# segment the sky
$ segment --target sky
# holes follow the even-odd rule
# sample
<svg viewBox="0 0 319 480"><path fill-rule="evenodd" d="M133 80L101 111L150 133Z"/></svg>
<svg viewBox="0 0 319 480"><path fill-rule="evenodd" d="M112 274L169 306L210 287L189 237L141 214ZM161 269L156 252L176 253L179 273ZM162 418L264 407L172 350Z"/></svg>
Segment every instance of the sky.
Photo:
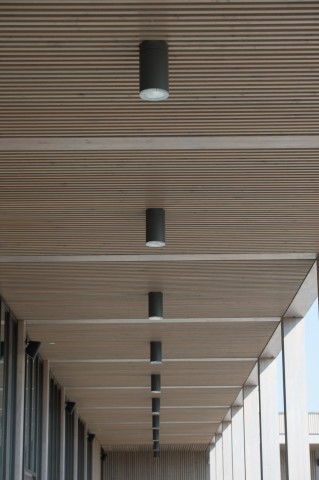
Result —
<svg viewBox="0 0 319 480"><path fill-rule="evenodd" d="M305 328L306 350L307 381L308 395L308 412L319 412L319 375L318 371L319 361L319 329L318 306L318 300L316 300L305 317ZM283 410L282 369L282 359L280 354L277 359L278 371L278 408L281 413Z"/></svg>

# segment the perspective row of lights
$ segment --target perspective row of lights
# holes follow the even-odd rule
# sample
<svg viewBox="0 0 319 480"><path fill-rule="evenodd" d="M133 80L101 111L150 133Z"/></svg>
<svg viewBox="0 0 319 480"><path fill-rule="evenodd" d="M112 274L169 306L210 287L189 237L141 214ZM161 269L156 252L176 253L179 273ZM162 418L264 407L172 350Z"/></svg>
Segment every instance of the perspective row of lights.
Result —
<svg viewBox="0 0 319 480"><path fill-rule="evenodd" d="M167 99L169 95L168 64L168 46L166 42L162 41L145 41L140 44L140 99L150 101L159 101ZM146 246L153 248L157 248L165 246L165 211L161 208L151 208L146 210ZM153 454L156 459L160 456L160 398L156 397L152 397L152 422ZM163 320L163 292L148 292L148 315L150 320ZM152 341L150 344L150 358L151 364L161 364L162 360L162 347L161 342ZM152 394L161 394L161 376L158 374L151 374L151 390Z"/></svg>
<svg viewBox="0 0 319 480"><path fill-rule="evenodd" d="M146 245L149 247L161 247L165 246L165 210L161 208L151 208L146 210ZM149 320L163 320L163 292L148 292L148 314Z"/></svg>
<svg viewBox="0 0 319 480"><path fill-rule="evenodd" d="M165 210L161 208L151 208L146 210L146 246L156 248L165 246ZM152 426L153 452L154 458L159 458L160 454L160 404L161 402L159 397L152 397ZM163 292L148 292L148 312L149 320L162 320L164 315L163 310ZM150 361L153 365L162 363L162 344L158 341L150 341ZM158 374L151 374L151 389L152 395L161 393L161 376Z"/></svg>
<svg viewBox="0 0 319 480"><path fill-rule="evenodd" d="M154 458L159 458L160 454L160 406L161 402L159 397L152 396L152 428L153 448L153 452ZM150 344L150 361L152 365L156 364L158 365L162 363L162 346L161 342L157 341L151 341ZM160 374L151 374L151 391L152 395L161 393L161 378Z"/></svg>

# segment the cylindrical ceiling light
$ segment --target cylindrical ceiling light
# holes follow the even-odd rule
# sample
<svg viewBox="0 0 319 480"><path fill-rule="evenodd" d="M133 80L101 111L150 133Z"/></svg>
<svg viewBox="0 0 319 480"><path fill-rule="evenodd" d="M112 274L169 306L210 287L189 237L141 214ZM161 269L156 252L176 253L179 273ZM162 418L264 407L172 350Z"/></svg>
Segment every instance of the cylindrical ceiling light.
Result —
<svg viewBox="0 0 319 480"><path fill-rule="evenodd" d="M152 429L159 429L160 427L160 416L152 416Z"/></svg>
<svg viewBox="0 0 319 480"><path fill-rule="evenodd" d="M160 398L152 398L152 415L159 415L160 413Z"/></svg>
<svg viewBox="0 0 319 480"><path fill-rule="evenodd" d="M161 393L161 378L159 374L152 374L151 377L151 392L154 393Z"/></svg>
<svg viewBox="0 0 319 480"><path fill-rule="evenodd" d="M149 320L163 320L163 293L161 292L149 292L148 295L148 302Z"/></svg>
<svg viewBox="0 0 319 480"><path fill-rule="evenodd" d="M158 442L160 438L160 432L157 428L156 431L154 428L153 433L153 441L154 441Z"/></svg>
<svg viewBox="0 0 319 480"><path fill-rule="evenodd" d="M140 45L140 97L142 100L153 101L159 101L167 99L169 95L169 79L168 56L168 46L165 41L153 40L145 40Z"/></svg>
<svg viewBox="0 0 319 480"><path fill-rule="evenodd" d="M146 246L151 247L161 247L165 246L165 210L161 208L150 208L146 210Z"/></svg>
<svg viewBox="0 0 319 480"><path fill-rule="evenodd" d="M153 441L153 451L160 451L160 442L158 441Z"/></svg>
<svg viewBox="0 0 319 480"><path fill-rule="evenodd" d="M160 458L160 451L158 450L154 450L153 454L154 458Z"/></svg>
<svg viewBox="0 0 319 480"><path fill-rule="evenodd" d="M154 341L150 342L150 362L153 364L161 364L162 362L162 343L158 341Z"/></svg>

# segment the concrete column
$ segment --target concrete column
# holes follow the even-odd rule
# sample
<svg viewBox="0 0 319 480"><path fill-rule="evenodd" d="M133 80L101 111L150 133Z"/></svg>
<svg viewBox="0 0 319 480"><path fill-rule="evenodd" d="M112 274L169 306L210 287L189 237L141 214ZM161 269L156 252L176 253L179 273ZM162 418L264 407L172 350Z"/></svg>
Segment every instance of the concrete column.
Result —
<svg viewBox="0 0 319 480"><path fill-rule="evenodd" d="M275 359L261 358L258 364L260 403L260 419L262 458L262 475L263 480L281 480L280 465L279 431L278 418L278 404L277 381L277 367Z"/></svg>
<svg viewBox="0 0 319 480"><path fill-rule="evenodd" d="M231 410L232 422L232 449L233 471L233 480L245 480L246 477L245 472L245 451L244 420L244 414L243 407L238 405L239 406L233 406Z"/></svg>
<svg viewBox="0 0 319 480"><path fill-rule="evenodd" d="M14 476L17 480L23 478L24 445L24 419L25 397L25 351L26 329L25 323L23 320L19 320L17 330L17 367L16 390L16 399L15 412L10 412L11 415L15 414L15 441L14 464Z"/></svg>
<svg viewBox="0 0 319 480"><path fill-rule="evenodd" d="M61 391L61 407L60 405L61 411L61 429L60 448L60 475L59 480L65 480L65 388L62 388Z"/></svg>
<svg viewBox="0 0 319 480"><path fill-rule="evenodd" d="M223 465L223 441L222 434L216 434L215 438L216 438L215 448L216 450L216 480L224 480Z"/></svg>
<svg viewBox="0 0 319 480"><path fill-rule="evenodd" d="M78 480L78 412L76 407L73 415L74 425L74 441L73 462L73 480Z"/></svg>
<svg viewBox="0 0 319 480"><path fill-rule="evenodd" d="M310 456L308 440L307 384L306 379L305 344L304 324L304 320L295 318L286 318L282 320L282 347L284 390L285 420L287 476L287 480L310 480Z"/></svg>
<svg viewBox="0 0 319 480"><path fill-rule="evenodd" d="M49 438L49 394L50 382L49 361L45 360L43 363L43 396L42 400L43 404L42 429L42 433L41 462L41 479L47 480L48 476L48 460Z"/></svg>
<svg viewBox="0 0 319 480"><path fill-rule="evenodd" d="M223 468L224 480L233 480L232 456L232 427L231 422L223 422L222 426L223 436L222 442L223 448Z"/></svg>
<svg viewBox="0 0 319 480"><path fill-rule="evenodd" d="M244 420L245 442L245 458L246 480L261 480L260 436L259 417L259 391L258 386L244 386Z"/></svg>
<svg viewBox="0 0 319 480"><path fill-rule="evenodd" d="M210 480L216 480L216 453L215 444L213 444L210 446L209 459L209 468L210 472L209 477Z"/></svg>

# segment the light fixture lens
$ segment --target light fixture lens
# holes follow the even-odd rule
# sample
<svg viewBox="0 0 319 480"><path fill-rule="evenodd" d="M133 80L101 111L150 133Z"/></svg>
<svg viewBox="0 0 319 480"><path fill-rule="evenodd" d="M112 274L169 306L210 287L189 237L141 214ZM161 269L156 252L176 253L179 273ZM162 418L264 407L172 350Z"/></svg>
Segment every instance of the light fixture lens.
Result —
<svg viewBox="0 0 319 480"><path fill-rule="evenodd" d="M149 292L148 297L148 308L149 320L160 321L158 320L163 320L163 293L161 292Z"/></svg>
<svg viewBox="0 0 319 480"><path fill-rule="evenodd" d="M150 208L146 210L146 246L154 248L159 248L165 246L165 210L161 208Z"/></svg>
<svg viewBox="0 0 319 480"><path fill-rule="evenodd" d="M162 346L161 342L153 341L155 342L150 342L150 360L151 364L161 364L162 362Z"/></svg>
<svg viewBox="0 0 319 480"><path fill-rule="evenodd" d="M165 90L158 88L150 88L148 89L142 90L139 95L142 100L151 101L161 101L167 99L169 96L169 92Z"/></svg>
<svg viewBox="0 0 319 480"><path fill-rule="evenodd" d="M153 248L159 248L165 246L165 242L159 241L148 241L147 243L146 241L146 246Z"/></svg>

